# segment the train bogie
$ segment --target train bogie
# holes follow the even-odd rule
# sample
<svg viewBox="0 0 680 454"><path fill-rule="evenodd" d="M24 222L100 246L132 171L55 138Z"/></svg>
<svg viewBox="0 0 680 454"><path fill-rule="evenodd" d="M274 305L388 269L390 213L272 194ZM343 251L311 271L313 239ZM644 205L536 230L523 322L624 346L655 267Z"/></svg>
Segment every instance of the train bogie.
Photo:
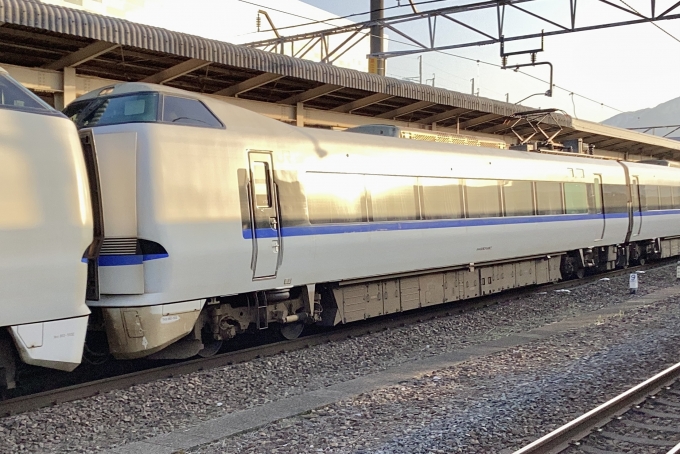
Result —
<svg viewBox="0 0 680 454"><path fill-rule="evenodd" d="M204 300L196 300L170 304L123 308L102 308L106 331L108 335L110 352L118 359L132 359L152 355L183 338L193 330L205 302ZM187 356L194 356L200 349Z"/></svg>

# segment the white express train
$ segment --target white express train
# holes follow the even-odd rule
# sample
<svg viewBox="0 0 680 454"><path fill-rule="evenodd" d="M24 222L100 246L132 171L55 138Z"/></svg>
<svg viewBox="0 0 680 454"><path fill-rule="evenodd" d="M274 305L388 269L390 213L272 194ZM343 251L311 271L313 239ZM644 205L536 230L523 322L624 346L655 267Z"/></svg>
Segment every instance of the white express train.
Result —
<svg viewBox="0 0 680 454"><path fill-rule="evenodd" d="M680 168L609 160L565 154L549 154L425 142L356 133L297 128L205 96L151 84L124 83L86 94L70 105L64 112L77 123L87 155L96 156L99 168L94 213L103 242L98 257L91 262L88 293L94 328L105 331L111 353L118 358L169 358L214 353L222 342L241 332L276 325L286 337L297 336L306 322L333 325L580 275L587 270L611 269L680 253Z"/></svg>
<svg viewBox="0 0 680 454"><path fill-rule="evenodd" d="M0 305L0 325L6 328L0 337L0 385L4 388L14 388L16 351L22 361L29 364L70 371L80 363L87 330L89 311L85 301L87 262L84 258L93 239L93 224L86 166L75 126L62 114L52 108L12 79L4 70L0 69Z"/></svg>

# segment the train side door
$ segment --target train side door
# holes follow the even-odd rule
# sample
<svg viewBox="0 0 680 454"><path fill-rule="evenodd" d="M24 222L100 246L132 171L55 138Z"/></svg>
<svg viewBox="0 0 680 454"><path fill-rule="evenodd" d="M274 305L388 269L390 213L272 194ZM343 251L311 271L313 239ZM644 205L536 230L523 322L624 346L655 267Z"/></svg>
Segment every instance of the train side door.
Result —
<svg viewBox="0 0 680 454"><path fill-rule="evenodd" d="M281 259L282 250L280 218L277 188L273 178L274 174L272 156L271 152L258 152L248 152L249 160L249 185L248 189L250 206L251 229L253 242L253 258L252 262L253 280L275 278Z"/></svg>
<svg viewBox="0 0 680 454"><path fill-rule="evenodd" d="M632 237L640 236L642 220L639 187L639 180L638 176L631 176L631 198L632 202L631 213L633 222L632 225Z"/></svg>
<svg viewBox="0 0 680 454"><path fill-rule="evenodd" d="M595 241L600 241L604 238L606 226L606 220L604 208L604 196L603 192L602 175L596 174L594 179L594 183L595 213L601 221L601 227L600 234L596 236Z"/></svg>

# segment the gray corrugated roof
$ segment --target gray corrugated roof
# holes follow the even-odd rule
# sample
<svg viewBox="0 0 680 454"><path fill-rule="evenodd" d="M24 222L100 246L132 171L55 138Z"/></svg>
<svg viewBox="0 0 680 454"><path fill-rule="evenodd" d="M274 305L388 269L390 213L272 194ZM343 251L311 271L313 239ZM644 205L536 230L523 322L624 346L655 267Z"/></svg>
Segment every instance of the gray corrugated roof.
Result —
<svg viewBox="0 0 680 454"><path fill-rule="evenodd" d="M83 47L91 41L104 41L114 43L148 57L148 64L142 63L137 73L138 80L186 59L197 59L213 62L215 67L226 67L229 72L238 72L225 86L230 86L253 76L256 71L282 75L289 83L288 90L308 90L319 84L331 84L348 88L335 99L336 92L324 98L322 110L340 106L367 94L357 92L381 93L393 96L385 105L375 104L374 115L397 110L406 103L421 101L434 104L433 110L420 109L418 118L423 119L449 108L461 108L464 126L484 133L486 129L509 132L508 117L527 108L508 103L367 73L299 59L131 22L31 0L0 0L0 34L7 30L8 46L14 46L7 57L19 62L21 53L34 46L37 56L27 59L39 65L52 58L58 59L64 56L64 37L74 47ZM573 119L566 115L555 115L564 129L557 140L580 138L603 149L624 153L641 153L656 158L680 160L680 145L677 141ZM80 71L101 74L112 62L104 58L80 65ZM122 72L115 75L121 80L129 79L124 64ZM210 79L214 90L226 88L219 84L218 79ZM51 44L48 34L58 37L57 44ZM13 35L17 28L26 28L21 33ZM55 52L51 51L53 45L62 46ZM291 95L282 90L283 100ZM267 99L273 91L264 90ZM476 126L471 126L477 119L483 120ZM487 114L496 114L498 118L488 118ZM460 116L445 121L458 121ZM293 89L291 82L298 84Z"/></svg>
<svg viewBox="0 0 680 454"><path fill-rule="evenodd" d="M294 58L218 41L82 11L28 0L0 0L0 22L84 38L104 41L188 58L199 59L225 65L272 73L324 83L418 100L507 116L527 109L516 105L485 98L348 69ZM564 118L566 127L570 119Z"/></svg>

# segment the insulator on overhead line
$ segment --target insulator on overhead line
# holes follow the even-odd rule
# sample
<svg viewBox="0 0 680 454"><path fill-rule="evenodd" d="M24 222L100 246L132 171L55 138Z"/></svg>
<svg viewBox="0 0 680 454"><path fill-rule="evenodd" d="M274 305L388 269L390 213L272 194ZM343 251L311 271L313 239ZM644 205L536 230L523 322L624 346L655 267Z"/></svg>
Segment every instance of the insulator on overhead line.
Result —
<svg viewBox="0 0 680 454"><path fill-rule="evenodd" d="M261 24L261 18L259 12L256 17L256 23L257 31L260 32Z"/></svg>

